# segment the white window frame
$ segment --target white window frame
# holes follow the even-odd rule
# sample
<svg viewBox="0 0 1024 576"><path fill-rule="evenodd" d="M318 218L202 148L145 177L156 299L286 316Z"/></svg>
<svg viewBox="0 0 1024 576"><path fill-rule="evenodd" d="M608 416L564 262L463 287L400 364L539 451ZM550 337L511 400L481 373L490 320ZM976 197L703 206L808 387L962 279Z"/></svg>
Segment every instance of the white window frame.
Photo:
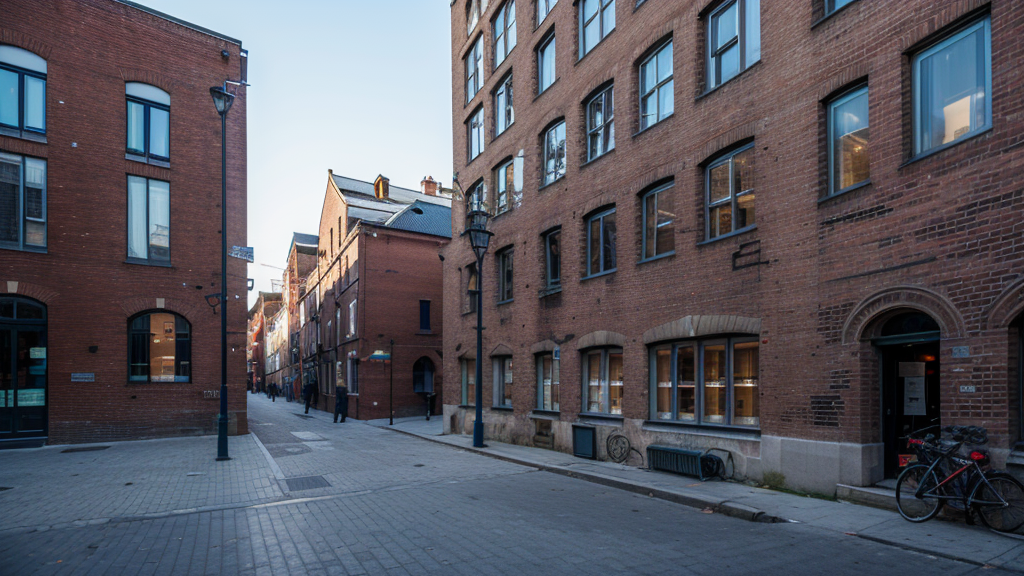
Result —
<svg viewBox="0 0 1024 576"><path fill-rule="evenodd" d="M588 161L593 160L613 150L615 146L614 135L614 85L610 85L588 101L586 105L587 147ZM602 112L602 122L597 125L594 112L596 103L600 105ZM600 152L594 153L594 140L599 143ZM609 144L604 146L605 135Z"/></svg>

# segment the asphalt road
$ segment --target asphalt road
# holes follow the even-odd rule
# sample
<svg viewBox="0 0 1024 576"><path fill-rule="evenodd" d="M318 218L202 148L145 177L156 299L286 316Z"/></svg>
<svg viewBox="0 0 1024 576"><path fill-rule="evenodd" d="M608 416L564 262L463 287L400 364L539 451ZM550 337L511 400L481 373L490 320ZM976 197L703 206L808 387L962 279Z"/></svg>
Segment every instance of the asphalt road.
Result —
<svg viewBox="0 0 1024 576"><path fill-rule="evenodd" d="M0 492L0 575L45 574L132 575L229 574L539 574L864 575L1005 574L1009 572L956 562L799 524L756 524L493 459L356 422L333 424L322 414L305 419L298 404L250 396L250 425L263 447L248 437L232 438L232 462L212 463L215 442L212 438L122 443L102 451L66 454L59 447L0 455L0 487L14 487Z"/></svg>

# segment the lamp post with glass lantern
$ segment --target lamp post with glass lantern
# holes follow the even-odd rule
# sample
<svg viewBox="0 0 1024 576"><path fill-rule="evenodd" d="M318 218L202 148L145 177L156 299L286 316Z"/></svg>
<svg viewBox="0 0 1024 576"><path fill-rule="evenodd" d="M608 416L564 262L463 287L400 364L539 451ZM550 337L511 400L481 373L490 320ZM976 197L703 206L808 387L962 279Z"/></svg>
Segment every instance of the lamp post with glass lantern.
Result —
<svg viewBox="0 0 1024 576"><path fill-rule="evenodd" d="M226 115L231 107L235 96L222 87L218 86L209 89L222 124L222 223L221 232L222 240L220 312L221 312L221 372L220 411L218 419L218 448L217 461L229 460L227 432L228 428L227 397L227 315L226 310L227 296L227 237L226 150Z"/></svg>
<svg viewBox="0 0 1024 576"><path fill-rule="evenodd" d="M482 282L483 260L488 248L490 237L494 234L486 229L487 223L490 215L484 208L479 195L473 195L467 215L467 226L463 234L469 236L470 244L477 258L477 321L475 395L475 419L473 433L473 447L484 447L483 439L482 402L482 333L484 329L482 322Z"/></svg>

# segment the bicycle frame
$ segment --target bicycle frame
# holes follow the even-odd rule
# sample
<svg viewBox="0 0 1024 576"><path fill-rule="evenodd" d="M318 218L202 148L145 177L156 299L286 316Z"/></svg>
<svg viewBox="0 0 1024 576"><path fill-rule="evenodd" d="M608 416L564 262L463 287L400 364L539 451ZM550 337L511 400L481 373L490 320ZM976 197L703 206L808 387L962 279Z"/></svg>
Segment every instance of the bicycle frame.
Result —
<svg viewBox="0 0 1024 576"><path fill-rule="evenodd" d="M967 509L971 504L978 505L994 506L999 505L1008 507L1008 504L994 488L985 476L981 468L976 461L956 458L944 453L931 464L925 474L933 473L940 464L947 460L960 468L953 472L932 489L926 490L921 485L915 493L915 497L920 499L926 496L935 498L944 501L950 501L962 498ZM980 482L986 484L995 495L999 498L999 502L987 502L973 501L969 502L971 490L971 482L966 483L963 495L947 495L939 492L949 483L962 475L973 467L973 473L968 478L973 477L978 478Z"/></svg>

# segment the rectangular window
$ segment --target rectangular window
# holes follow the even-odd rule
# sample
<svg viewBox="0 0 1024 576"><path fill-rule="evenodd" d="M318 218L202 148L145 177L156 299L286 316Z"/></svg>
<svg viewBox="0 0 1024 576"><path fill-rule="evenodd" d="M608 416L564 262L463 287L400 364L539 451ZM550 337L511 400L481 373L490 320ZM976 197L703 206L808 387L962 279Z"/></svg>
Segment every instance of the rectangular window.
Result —
<svg viewBox="0 0 1024 576"><path fill-rule="evenodd" d="M536 0L537 10L537 27L541 24L556 4L558 0Z"/></svg>
<svg viewBox="0 0 1024 576"><path fill-rule="evenodd" d="M695 423L758 427L759 423L759 347L755 337L683 342L658 346L651 349L651 407L654 419Z"/></svg>
<svg viewBox="0 0 1024 576"><path fill-rule="evenodd" d="M46 108L45 104L46 76L43 72L36 72L0 62L0 124L6 127L40 133L46 133Z"/></svg>
<svg viewBox="0 0 1024 576"><path fill-rule="evenodd" d="M538 93L542 93L555 82L556 74L556 66L555 62L556 48L555 36L551 35L537 50L538 56Z"/></svg>
<svg viewBox="0 0 1024 576"><path fill-rule="evenodd" d="M420 331L431 331L430 310L430 306L431 302L428 300L419 300L420 320Z"/></svg>
<svg viewBox="0 0 1024 576"><path fill-rule="evenodd" d="M169 182L128 175L128 259L156 263L170 263L170 221Z"/></svg>
<svg viewBox="0 0 1024 576"><path fill-rule="evenodd" d="M609 87L589 101L586 108L586 115L588 138L588 160L592 160L613 149L614 149L614 100L613 85Z"/></svg>
<svg viewBox="0 0 1024 576"><path fill-rule="evenodd" d="M483 62L482 58L483 44L481 35L473 45L465 60L466 76L466 103L470 102L480 89L483 82Z"/></svg>
<svg viewBox="0 0 1024 576"><path fill-rule="evenodd" d="M514 121L513 94L512 76L510 74L500 85L498 89L495 93L495 136L499 135L505 131Z"/></svg>
<svg viewBox="0 0 1024 576"><path fill-rule="evenodd" d="M464 307L466 314L477 311L478 287L479 276L477 272L477 268L475 263L466 266L467 274L466 294L467 300L467 306Z"/></svg>
<svg viewBox="0 0 1024 576"><path fill-rule="evenodd" d="M580 57L584 56L615 28L615 0L583 0L580 4Z"/></svg>
<svg viewBox="0 0 1024 576"><path fill-rule="evenodd" d="M615 208L600 212L587 220L587 276L614 271L617 267L616 258L616 239L617 233Z"/></svg>
<svg viewBox="0 0 1024 576"><path fill-rule="evenodd" d="M649 259L674 252L674 209L671 192L672 184L670 183L659 187L645 194L642 199L643 207L643 230L642 237L643 252L642 259Z"/></svg>
<svg viewBox="0 0 1024 576"><path fill-rule="evenodd" d="M512 408L512 387L513 383L512 368L512 357L507 356L493 358L494 376L495 388L494 393L495 407Z"/></svg>
<svg viewBox="0 0 1024 576"><path fill-rule="evenodd" d="M355 300L349 303L348 310L349 313L347 337L352 338L357 332L357 301Z"/></svg>
<svg viewBox="0 0 1024 576"><path fill-rule="evenodd" d="M562 121L553 126L545 133L544 152L544 169L543 184L547 185L566 175L566 140L565 123Z"/></svg>
<svg viewBox="0 0 1024 576"><path fill-rule="evenodd" d="M752 227L755 223L754 196L754 149L752 143L717 160L708 167L706 182L707 193L706 204L706 238L711 239Z"/></svg>
<svg viewBox="0 0 1024 576"><path fill-rule="evenodd" d="M826 0L826 14L830 14L851 3L856 0Z"/></svg>
<svg viewBox="0 0 1024 576"><path fill-rule="evenodd" d="M506 211L510 208L509 187L514 184L514 165L511 160L498 168L495 173L496 195L496 213L501 213Z"/></svg>
<svg viewBox="0 0 1024 576"><path fill-rule="evenodd" d="M43 160L0 152L0 248L25 249L46 249L47 224L46 181L47 162Z"/></svg>
<svg viewBox="0 0 1024 576"><path fill-rule="evenodd" d="M829 180L829 194L836 194L869 179L869 126L868 87L862 87L841 96L828 104Z"/></svg>
<svg viewBox="0 0 1024 576"><path fill-rule="evenodd" d="M475 405L476 364L474 359L462 359L460 363L461 364L462 386L462 405L471 406Z"/></svg>
<svg viewBox="0 0 1024 576"><path fill-rule="evenodd" d="M155 313L138 316L131 320L129 327L129 377L130 381L155 382L189 382L191 371L191 349L190 324L182 317L168 313Z"/></svg>
<svg viewBox="0 0 1024 576"><path fill-rule="evenodd" d="M707 79L708 89L714 88L734 77L760 59L760 0L733 0L724 4L713 12L708 19L707 39L708 43L708 64Z"/></svg>
<svg viewBox="0 0 1024 576"><path fill-rule="evenodd" d="M584 382L582 404L586 412L621 415L622 411L623 387L623 358L622 349L618 348L593 349L583 355L582 373Z"/></svg>
<svg viewBox="0 0 1024 576"><path fill-rule="evenodd" d="M537 356L537 410L559 411L559 360L555 359L553 353L545 353Z"/></svg>
<svg viewBox="0 0 1024 576"><path fill-rule="evenodd" d="M165 161L169 159L169 107L148 101L129 97L126 101L127 109L127 137L126 148L129 153Z"/></svg>
<svg viewBox="0 0 1024 576"><path fill-rule="evenodd" d="M991 127L991 57L990 18L986 17L913 57L914 127L914 154L921 154Z"/></svg>
<svg viewBox="0 0 1024 576"><path fill-rule="evenodd" d="M336 308L335 325L336 334L335 335L335 340L336 344L341 342L342 338L342 324L341 307Z"/></svg>
<svg viewBox="0 0 1024 576"><path fill-rule="evenodd" d="M670 40L662 47L640 64L640 129L642 130L660 121L674 113L673 44Z"/></svg>
<svg viewBox="0 0 1024 576"><path fill-rule="evenodd" d="M508 248L497 253L498 265L498 286L499 290L498 303L508 302L513 300L513 257L514 253L512 248Z"/></svg>
<svg viewBox="0 0 1024 576"><path fill-rule="evenodd" d="M494 58L494 64L495 68L503 62L509 53L515 46L517 41L516 32L515 0L511 0L505 5L498 9L498 15L495 20L493 28L495 57Z"/></svg>
<svg viewBox="0 0 1024 576"><path fill-rule="evenodd" d="M359 359L349 357L348 362L348 393L351 395L355 395L359 393Z"/></svg>
<svg viewBox="0 0 1024 576"><path fill-rule="evenodd" d="M560 230L556 230L549 233L544 236L545 251L545 279L547 288L560 287Z"/></svg>
<svg viewBox="0 0 1024 576"><path fill-rule="evenodd" d="M467 123L469 150L468 148L469 160L470 162L482 153L484 149L484 110L481 105Z"/></svg>

